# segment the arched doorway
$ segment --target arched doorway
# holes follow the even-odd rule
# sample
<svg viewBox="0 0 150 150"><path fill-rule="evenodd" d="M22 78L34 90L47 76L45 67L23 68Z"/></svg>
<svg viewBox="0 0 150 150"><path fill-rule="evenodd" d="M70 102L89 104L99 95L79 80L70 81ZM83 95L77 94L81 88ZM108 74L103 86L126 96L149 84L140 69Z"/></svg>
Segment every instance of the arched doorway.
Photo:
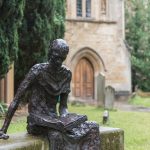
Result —
<svg viewBox="0 0 150 150"><path fill-rule="evenodd" d="M94 97L94 70L92 65L88 59L84 58L82 58L77 64L75 69L74 76L74 96L82 99L93 99Z"/></svg>

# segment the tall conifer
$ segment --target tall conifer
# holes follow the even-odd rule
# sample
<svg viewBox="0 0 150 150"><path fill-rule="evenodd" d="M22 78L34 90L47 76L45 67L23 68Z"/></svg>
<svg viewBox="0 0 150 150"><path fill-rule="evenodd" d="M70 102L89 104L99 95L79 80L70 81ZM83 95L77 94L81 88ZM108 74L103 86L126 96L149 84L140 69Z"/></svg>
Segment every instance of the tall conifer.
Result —
<svg viewBox="0 0 150 150"><path fill-rule="evenodd" d="M20 27L23 15L24 7L24 0L0 0L0 78L4 77L4 76L7 72L11 63L17 58L18 54L18 49L19 51L18 44L18 28Z"/></svg>
<svg viewBox="0 0 150 150"><path fill-rule="evenodd" d="M150 89L150 72L149 74L150 68L150 0L142 0L144 1L138 0L140 1L135 0L131 0L126 2L126 38L129 45L131 49L132 72L132 74L133 88L137 85L139 88L145 91L149 91Z"/></svg>
<svg viewBox="0 0 150 150"><path fill-rule="evenodd" d="M17 61L15 64L15 82L17 87L19 83L24 77L24 76L28 71L34 64L42 62L47 61L47 53L49 42L57 38L63 38L65 29L65 0L26 0L26 4L25 6L23 22L22 26L19 31L19 48L20 46L19 56Z"/></svg>

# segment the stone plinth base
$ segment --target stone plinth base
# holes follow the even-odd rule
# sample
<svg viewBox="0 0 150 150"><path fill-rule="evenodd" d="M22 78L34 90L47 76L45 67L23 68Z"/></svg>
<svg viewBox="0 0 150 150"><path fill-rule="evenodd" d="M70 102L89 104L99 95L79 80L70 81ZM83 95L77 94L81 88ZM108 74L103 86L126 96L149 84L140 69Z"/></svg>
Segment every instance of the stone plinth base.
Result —
<svg viewBox="0 0 150 150"><path fill-rule="evenodd" d="M0 150L49 150L49 143L47 139L45 138L34 136L30 135L26 133L21 133L19 134L14 134L10 135L10 136L8 140L4 140L0 139Z"/></svg>
<svg viewBox="0 0 150 150"><path fill-rule="evenodd" d="M124 150L124 131L118 128L102 127L100 127L100 133L101 149L99 150Z"/></svg>
<svg viewBox="0 0 150 150"><path fill-rule="evenodd" d="M25 133L22 133L18 134L12 134L8 140L0 140L0 150L49 150L49 143L47 139L45 138L33 136L29 135ZM101 146L100 150L124 150L124 134L123 130L116 128L100 127L100 134L101 142Z"/></svg>

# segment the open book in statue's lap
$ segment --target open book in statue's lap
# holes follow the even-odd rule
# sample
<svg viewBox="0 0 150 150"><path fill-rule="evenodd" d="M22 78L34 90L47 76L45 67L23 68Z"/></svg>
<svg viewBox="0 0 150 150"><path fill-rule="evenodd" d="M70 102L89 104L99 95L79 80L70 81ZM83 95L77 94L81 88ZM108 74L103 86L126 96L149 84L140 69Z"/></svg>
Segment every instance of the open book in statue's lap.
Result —
<svg viewBox="0 0 150 150"><path fill-rule="evenodd" d="M49 116L43 115L30 114L27 119L27 123L28 122L34 123L31 125L33 126L33 124L35 125L41 126L49 128L52 128L65 133L65 132L69 132L70 131L74 128L88 120L86 115L80 115L73 113L69 113L64 116L53 117Z"/></svg>
<svg viewBox="0 0 150 150"><path fill-rule="evenodd" d="M30 69L29 73L28 73L18 89L13 101L10 105L7 113L6 118L0 132L0 139L7 139L8 137L6 134L8 128L11 120L19 104L24 103L28 103L28 109L29 115L27 118L27 130L29 134L40 135L44 135L48 137L50 144L50 149L53 150L89 150L87 149L94 150L99 150L99 128L97 124L90 122L86 122L87 118L85 115L69 114L67 107L67 101L70 90L71 75L71 71L66 67L62 63L66 58L69 51L69 47L65 41L61 39L58 39L53 41L49 48L48 59L48 63L37 64ZM59 116L58 116L56 108L58 101L59 96Z"/></svg>

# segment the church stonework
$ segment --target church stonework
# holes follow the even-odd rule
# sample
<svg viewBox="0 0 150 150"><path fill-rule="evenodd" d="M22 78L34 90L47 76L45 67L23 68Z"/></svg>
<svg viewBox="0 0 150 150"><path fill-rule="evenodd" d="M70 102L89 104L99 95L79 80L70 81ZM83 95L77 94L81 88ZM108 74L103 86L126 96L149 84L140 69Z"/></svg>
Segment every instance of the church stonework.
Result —
<svg viewBox="0 0 150 150"><path fill-rule="evenodd" d="M131 93L131 73L130 54L127 49L124 43L125 34L124 11L124 0L66 0L66 26L65 39L70 47L70 52L65 63L69 66L73 74L72 83L71 87L72 87L71 97L74 97L78 99L89 99L98 100L97 91L98 84L96 79L100 74L105 76L105 86L111 86L115 89L116 93Z"/></svg>

